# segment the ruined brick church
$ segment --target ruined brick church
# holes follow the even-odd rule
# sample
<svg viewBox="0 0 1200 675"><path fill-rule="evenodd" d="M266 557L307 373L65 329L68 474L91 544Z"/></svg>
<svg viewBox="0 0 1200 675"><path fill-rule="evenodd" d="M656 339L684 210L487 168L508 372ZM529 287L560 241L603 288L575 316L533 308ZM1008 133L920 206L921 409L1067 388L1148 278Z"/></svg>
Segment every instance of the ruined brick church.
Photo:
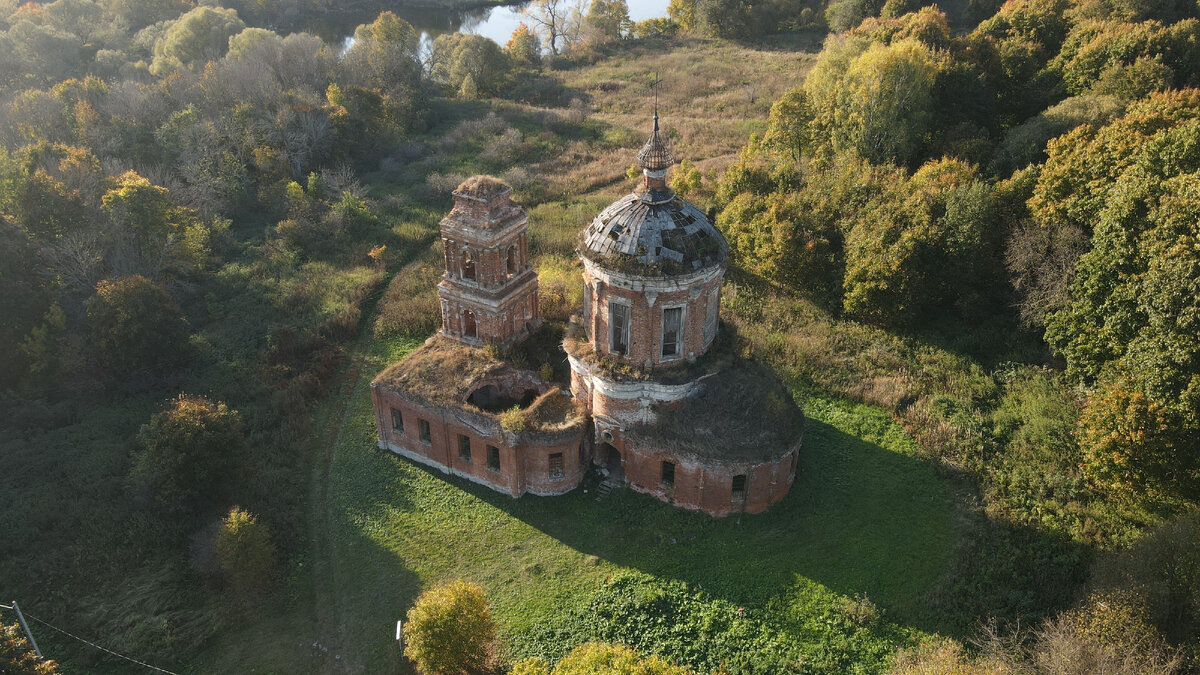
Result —
<svg viewBox="0 0 1200 675"><path fill-rule="evenodd" d="M677 506L720 516L763 511L787 495L795 478L804 417L773 372L739 353L733 329L720 322L721 289L729 245L703 212L668 188L667 172L675 160L659 132L656 112L652 134L636 157L643 174L638 190L605 207L581 233L579 249L584 287L582 311L564 328L544 324L539 314L537 274L530 262L527 212L511 198L511 188L494 178L476 175L454 191L454 207L441 223L446 269L439 287L443 328L423 346L382 372L371 384L380 448L513 496L562 494L578 487L594 469L610 484L622 484ZM546 381L555 370L550 364L533 373L527 358L517 357L525 343L559 336L552 359L566 365L560 382Z"/></svg>

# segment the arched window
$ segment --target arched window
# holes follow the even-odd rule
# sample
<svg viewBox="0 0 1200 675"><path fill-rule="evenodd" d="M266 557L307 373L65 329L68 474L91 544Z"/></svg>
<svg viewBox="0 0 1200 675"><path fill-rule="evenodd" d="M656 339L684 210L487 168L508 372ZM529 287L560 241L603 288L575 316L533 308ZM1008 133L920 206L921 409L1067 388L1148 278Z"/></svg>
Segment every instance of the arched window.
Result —
<svg viewBox="0 0 1200 675"><path fill-rule="evenodd" d="M470 249L463 248L462 278L472 280L476 280L476 264L471 252Z"/></svg>
<svg viewBox="0 0 1200 675"><path fill-rule="evenodd" d="M469 338L477 338L477 325L475 316L471 310L464 310L463 315L463 336Z"/></svg>
<svg viewBox="0 0 1200 675"><path fill-rule="evenodd" d="M506 267L508 276L514 276L517 272L517 249L515 245L509 248L507 252Z"/></svg>

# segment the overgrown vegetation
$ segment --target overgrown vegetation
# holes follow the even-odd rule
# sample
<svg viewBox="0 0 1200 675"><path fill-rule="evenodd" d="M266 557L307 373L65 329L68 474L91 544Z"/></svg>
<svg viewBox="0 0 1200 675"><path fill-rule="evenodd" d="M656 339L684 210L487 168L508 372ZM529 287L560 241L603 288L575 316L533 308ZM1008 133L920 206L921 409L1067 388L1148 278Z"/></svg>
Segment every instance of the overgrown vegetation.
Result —
<svg viewBox="0 0 1200 675"><path fill-rule="evenodd" d="M697 671L794 668L803 672L1058 672L1067 660L1093 671L1195 671L1198 624L1194 507L1200 478L1197 315L1197 14L1195 6L1091 0L1017 0L924 7L904 2L671 2L670 17L631 26L621 1L579 5L552 37L533 17L504 48L478 36L440 35L423 63L415 28L366 4L328 14L311 4L56 2L0 5L0 400L3 513L0 540L23 544L0 561L0 580L39 614L125 653L199 671L322 669L335 659L382 671L401 659L380 636L424 587L466 576L488 592L507 662L539 656L543 670L632 660L627 651L575 648L595 640L622 642ZM579 302L575 234L630 183L627 167L648 123L650 71L670 73L660 92L665 133L682 157L671 184L713 215L734 249L723 305L747 350L779 370L810 417L805 463L792 496L763 517L717 522L626 494L595 503L592 493L513 502L376 453L364 382L438 328L436 229L452 188L469 175L491 172L510 184L531 213L544 316L563 321ZM44 640L68 672L104 672L118 665L52 635ZM549 336L520 357L561 383ZM261 592L262 612L231 612L250 591Z"/></svg>

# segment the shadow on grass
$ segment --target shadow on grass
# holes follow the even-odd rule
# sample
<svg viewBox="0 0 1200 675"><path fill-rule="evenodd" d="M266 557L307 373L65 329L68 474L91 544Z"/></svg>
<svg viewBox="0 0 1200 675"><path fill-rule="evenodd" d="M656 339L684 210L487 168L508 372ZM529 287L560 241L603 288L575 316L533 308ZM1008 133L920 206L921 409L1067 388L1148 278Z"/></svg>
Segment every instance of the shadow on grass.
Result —
<svg viewBox="0 0 1200 675"><path fill-rule="evenodd" d="M673 507L626 489L597 500L595 490L578 489L562 497L512 499L458 479L447 479L478 497L576 550L656 576L681 580L712 595L738 604L762 605L807 579L847 596L863 594L887 610L892 619L927 630L948 630L946 623L931 618L925 609L931 594L950 565L955 541L954 506L951 488L924 462L883 448L815 420L809 420L799 473L788 497L763 515L719 519Z"/></svg>

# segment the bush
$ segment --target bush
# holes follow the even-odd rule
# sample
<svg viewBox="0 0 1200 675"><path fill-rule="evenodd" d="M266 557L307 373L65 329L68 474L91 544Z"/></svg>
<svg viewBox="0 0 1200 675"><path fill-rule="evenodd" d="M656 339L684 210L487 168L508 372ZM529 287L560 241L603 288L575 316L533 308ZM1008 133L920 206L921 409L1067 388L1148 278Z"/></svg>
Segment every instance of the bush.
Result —
<svg viewBox="0 0 1200 675"><path fill-rule="evenodd" d="M477 584L460 580L422 593L408 612L405 630L407 644L404 651L405 655L414 662L418 671L427 675L437 675L479 671L486 666L490 658L495 636L495 626L482 588Z"/></svg>
<svg viewBox="0 0 1200 675"><path fill-rule="evenodd" d="M142 427L138 435L139 447L134 456L131 477L134 483L146 489L164 511L177 515L193 515L221 501L231 481L231 475L237 464L237 459L245 455L247 445L238 413L223 403L215 403L205 398L181 394L163 411L153 416L148 424Z"/></svg>
<svg viewBox="0 0 1200 675"><path fill-rule="evenodd" d="M575 648L560 661L553 671L554 675L689 675L692 671L671 664L657 656L643 658L634 650L624 645L603 643L587 643Z"/></svg>
<svg viewBox="0 0 1200 675"><path fill-rule="evenodd" d="M254 515L235 506L223 520L217 538L216 548L220 567L235 594L242 599L259 595L269 583L274 571L276 551L267 527L258 521Z"/></svg>
<svg viewBox="0 0 1200 675"><path fill-rule="evenodd" d="M87 315L95 348L102 363L111 374L125 376L146 371L161 372L183 360L186 355L188 329L187 324L164 289L141 275L132 275L120 279L102 281L97 284L96 291L88 306Z"/></svg>
<svg viewBox="0 0 1200 675"><path fill-rule="evenodd" d="M524 411L518 406L514 406L500 414L500 425L504 432L511 433L520 433L528 429L529 423Z"/></svg>

